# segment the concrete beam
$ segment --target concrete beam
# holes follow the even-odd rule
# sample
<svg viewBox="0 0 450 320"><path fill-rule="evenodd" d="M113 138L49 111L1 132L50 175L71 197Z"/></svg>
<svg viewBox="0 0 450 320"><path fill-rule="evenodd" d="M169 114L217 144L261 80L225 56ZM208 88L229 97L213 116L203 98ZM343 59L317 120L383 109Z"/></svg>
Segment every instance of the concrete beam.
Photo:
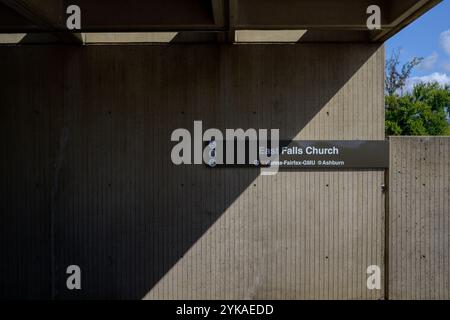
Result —
<svg viewBox="0 0 450 320"><path fill-rule="evenodd" d="M302 36L306 33L306 30L236 30L235 38L235 42L246 43L270 43L285 42L294 43L299 41Z"/></svg>
<svg viewBox="0 0 450 320"><path fill-rule="evenodd" d="M23 40L22 39L28 34L24 33L16 33L12 34L0 34L0 44L16 44Z"/></svg>
<svg viewBox="0 0 450 320"><path fill-rule="evenodd" d="M65 25L65 18L64 1L60 0L47 0L44 2L40 0L0 0L1 3L7 6L28 20L28 21L42 29L51 33L61 41L65 43L71 43L82 44L83 41L81 33L75 33L67 31Z"/></svg>
<svg viewBox="0 0 450 320"><path fill-rule="evenodd" d="M279 29L334 30L354 30L369 31L366 24L368 16L366 10L371 5L378 5L381 10L381 25L383 32L379 32L373 35L375 40L406 21L406 25L441 1L441 0L326 0L311 1L307 0L240 0L238 14L234 26L238 29L266 29L275 30Z"/></svg>
<svg viewBox="0 0 450 320"><path fill-rule="evenodd" d="M203 31L223 31L226 29L225 24L219 25L218 23L225 22L225 17L220 14L221 6L226 9L224 0L155 0L151 1L135 0L129 0L125 1L119 0L98 1L86 0L63 0L66 5L72 4L80 7L82 11L82 32L160 32Z"/></svg>
<svg viewBox="0 0 450 320"><path fill-rule="evenodd" d="M128 0L126 4L119 0L109 0L107 7L101 1L81 0L46 0L44 5L42 0L0 0L0 4L5 4L30 22L29 26L15 29L15 24L5 24L4 32L16 33L45 32L54 34L60 41L82 43L83 36L79 33L73 33L65 28L66 18L65 7L69 4L79 5L82 10L82 32L109 33L115 34L161 32L211 32L219 42L234 43L236 30L306 30L311 37L316 32L321 34L321 41L333 41L334 37L326 38L327 32L335 33L339 32L345 35L364 34L360 41L383 42L442 0L435 0L276 0L197 0L186 1L182 0L148 1L144 3L140 0ZM367 8L371 5L378 5L381 9L381 30L374 32L367 29ZM119 39L127 39L121 35ZM113 37L106 35L108 40Z"/></svg>
<svg viewBox="0 0 450 320"><path fill-rule="evenodd" d="M440 3L443 0L409 0L404 2L395 1L391 3L390 16L391 20L390 25L383 28L379 31L371 32L370 40L375 42L377 41L381 42L385 41L389 38L414 21L422 15L433 7Z"/></svg>
<svg viewBox="0 0 450 320"><path fill-rule="evenodd" d="M229 3L229 9L228 7L229 15L229 29L227 35L227 41L232 44L235 40L235 34L237 21L238 15L238 0L230 0Z"/></svg>
<svg viewBox="0 0 450 320"><path fill-rule="evenodd" d="M389 1L385 0L317 0L313 1L305 0L239 0L239 9L235 24L236 28L243 29L316 29L367 30L366 22L368 17L366 12L369 5L377 5L381 8L382 12L388 12ZM380 24L385 25L389 24L387 13L381 15L382 20Z"/></svg>
<svg viewBox="0 0 450 320"><path fill-rule="evenodd" d="M85 33L85 44L98 43L169 43L174 39L178 32L143 32L139 33Z"/></svg>
<svg viewBox="0 0 450 320"><path fill-rule="evenodd" d="M225 9L226 7L224 3L224 0L211 0L213 16L214 18L214 23L218 26L222 27L225 26Z"/></svg>

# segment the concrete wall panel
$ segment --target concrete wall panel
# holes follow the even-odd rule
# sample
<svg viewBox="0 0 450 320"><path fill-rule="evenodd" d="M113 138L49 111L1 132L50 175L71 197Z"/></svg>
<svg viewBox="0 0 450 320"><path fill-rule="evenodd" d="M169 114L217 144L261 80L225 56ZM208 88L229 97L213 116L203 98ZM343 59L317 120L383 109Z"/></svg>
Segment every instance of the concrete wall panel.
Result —
<svg viewBox="0 0 450 320"><path fill-rule="evenodd" d="M1 72L0 103L0 144L1 148L0 169L0 297L12 299L25 298L33 299L50 297L52 281L51 235L52 221L52 203L56 196L54 166L58 151L63 111L64 55L52 48L41 48L37 50L0 49L0 68Z"/></svg>
<svg viewBox="0 0 450 320"><path fill-rule="evenodd" d="M450 257L449 253L450 237L450 139L446 137L390 137L390 143L391 155L389 217L389 295L390 299L450 299L450 278L449 273Z"/></svg>
<svg viewBox="0 0 450 320"><path fill-rule="evenodd" d="M383 112L383 83L384 49L378 45L313 44L309 45L259 45L211 46L207 45L129 46L45 47L0 48L1 61L8 57L7 80L30 55L41 64L39 78L43 85L53 78L48 75L63 73L63 79L56 79L52 93L44 91L38 100L31 99L37 84L28 78L26 69L21 71L21 86L5 90L3 78L0 99L14 103L2 104L2 113L19 108L32 110L35 105L51 108L50 99L57 99L57 113L48 113L46 120L55 131L48 132L48 142L56 152L45 152L46 160L37 166L50 166L53 193L27 193L25 200L46 202L51 221L53 296L57 298L220 298L375 299L383 297L383 290L368 291L366 287L366 267L375 263L383 269L384 217L383 171L289 171L270 177L260 177L258 169L208 169L203 166L175 166L170 162L171 132L180 127L191 129L195 120L203 120L204 128L280 128L282 139L384 139ZM10 154L19 140L14 127L23 126L26 134L45 123L21 116L0 118L7 142L6 149ZM14 178L30 163L29 155L15 152L14 161L2 165L4 175L29 188L32 178L23 172L21 181ZM67 291L65 268L72 264L80 265L83 273L83 290ZM31 140L25 150L44 157L42 141ZM2 202L19 204L18 190L12 188ZM12 215L32 215L31 208L7 212ZM41 238L25 232L22 236L28 242L37 242ZM2 291L2 298L13 288L14 282L7 282ZM50 59L49 55L63 57L63 67ZM11 276L12 269L7 268L1 279ZM14 239L7 231L3 238Z"/></svg>

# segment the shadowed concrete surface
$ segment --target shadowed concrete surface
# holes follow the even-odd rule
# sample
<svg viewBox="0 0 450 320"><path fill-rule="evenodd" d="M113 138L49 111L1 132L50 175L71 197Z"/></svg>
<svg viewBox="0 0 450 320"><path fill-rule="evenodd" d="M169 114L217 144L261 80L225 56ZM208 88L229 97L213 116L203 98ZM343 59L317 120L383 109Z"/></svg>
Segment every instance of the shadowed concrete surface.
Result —
<svg viewBox="0 0 450 320"><path fill-rule="evenodd" d="M166 0L162 1L120 0L46 0L0 0L0 33L14 33L43 32L49 33L55 42L81 45L84 39L88 42L102 42L116 40L115 42L153 41L160 37L146 36L136 36L135 32L161 32L174 31L185 33L176 41L196 43L200 42L231 43L235 41L235 31L252 30L268 30L279 31L308 30L300 42L346 42L381 43L385 41L440 2L441 0L314 0L230 0ZM76 32L67 32L66 23L67 17L66 8L72 5L78 5L82 11L82 20L81 29ZM381 13L379 30L368 29L367 22L368 15L367 10L372 5L379 6ZM49 37L34 37L26 39L26 43L48 43ZM279 41L286 40L286 36L281 33L271 40ZM116 32L132 32L129 36L124 35L118 36ZM247 38L251 41L261 37L260 36ZM7 42L11 41L11 37L6 37ZM95 35L90 32L103 33Z"/></svg>
<svg viewBox="0 0 450 320"><path fill-rule="evenodd" d="M209 169L203 166L174 166L170 159L172 131L177 128L192 129L194 120L202 120L204 128L280 128L280 139L384 139L383 88L384 49L378 45L316 44L312 45L209 45L42 47L0 48L2 75L0 82L1 144L5 155L1 161L0 298L113 298L117 299L162 298L261 298L356 298L377 299L383 297L383 290L368 291L366 287L366 268L373 263L383 268L384 218L383 171L282 172L272 177L259 176L259 170L251 168ZM66 290L66 267L72 264L80 265L82 272L82 291Z"/></svg>

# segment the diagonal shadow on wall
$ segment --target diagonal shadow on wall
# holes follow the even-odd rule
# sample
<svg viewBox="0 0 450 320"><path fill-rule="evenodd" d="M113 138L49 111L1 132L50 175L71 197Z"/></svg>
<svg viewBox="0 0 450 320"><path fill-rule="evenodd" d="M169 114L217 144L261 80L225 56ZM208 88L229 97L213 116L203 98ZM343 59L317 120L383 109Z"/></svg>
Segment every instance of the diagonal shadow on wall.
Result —
<svg viewBox="0 0 450 320"><path fill-rule="evenodd" d="M213 46L205 45L63 47L30 47L0 49L0 55L7 63L1 87L8 88L1 93L3 138L9 158L2 165L2 236L2 260L9 260L1 269L2 287L0 297L50 298L68 299L79 298L140 299L153 288L259 175L259 169L243 168L209 170L204 166L174 166L170 159L172 131L177 128L193 129L193 120L202 120L205 128L280 128L281 139L294 139L379 49L379 45L313 44L308 45ZM66 267L73 264L82 268L83 289L79 291L66 290Z"/></svg>

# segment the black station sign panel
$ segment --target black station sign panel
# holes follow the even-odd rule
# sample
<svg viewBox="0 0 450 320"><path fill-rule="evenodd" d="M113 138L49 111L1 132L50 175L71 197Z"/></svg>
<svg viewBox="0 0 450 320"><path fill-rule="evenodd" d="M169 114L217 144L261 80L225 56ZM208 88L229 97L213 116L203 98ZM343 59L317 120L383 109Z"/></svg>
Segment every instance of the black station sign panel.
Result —
<svg viewBox="0 0 450 320"><path fill-rule="evenodd" d="M278 164L280 168L313 168L317 169L324 168L330 169L343 168L367 168L380 169L389 167L389 145L388 141L294 141L288 142L284 141L280 142ZM263 150L258 151L263 153Z"/></svg>
<svg viewBox="0 0 450 320"><path fill-rule="evenodd" d="M217 154L212 151L212 158L205 163L211 167L258 167L277 166L281 169L314 169L318 170L323 169L383 169L389 167L389 142L376 140L316 140L306 141L295 140L291 141L280 141L278 147L263 145L259 142L256 142L257 148L256 156L250 156L250 150L255 150L255 147L250 148L250 141L245 141L245 163L237 160L238 146L234 145L234 161L227 161L227 155L226 142L223 143L224 150L222 161L213 158Z"/></svg>

